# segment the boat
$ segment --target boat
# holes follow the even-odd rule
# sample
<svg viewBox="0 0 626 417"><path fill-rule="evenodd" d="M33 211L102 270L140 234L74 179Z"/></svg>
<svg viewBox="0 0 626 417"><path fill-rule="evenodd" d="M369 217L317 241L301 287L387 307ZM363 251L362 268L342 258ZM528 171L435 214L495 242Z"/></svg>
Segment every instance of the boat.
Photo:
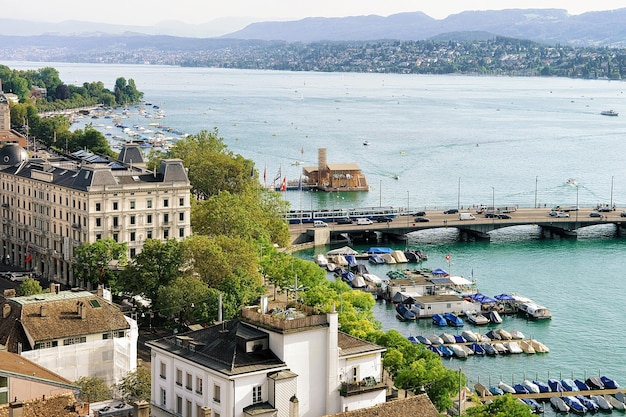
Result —
<svg viewBox="0 0 626 417"><path fill-rule="evenodd" d="M521 349L522 349L524 353L531 354L535 354L536 352L534 348L530 342L526 340L522 340L518 342Z"/></svg>
<svg viewBox="0 0 626 417"><path fill-rule="evenodd" d="M500 328L494 331L500 335L502 340L512 340L512 336L509 332L502 328Z"/></svg>
<svg viewBox="0 0 626 417"><path fill-rule="evenodd" d="M445 344L443 345L439 345L438 347L444 358L445 357L450 357L454 356L454 352L447 346Z"/></svg>
<svg viewBox="0 0 626 417"><path fill-rule="evenodd" d="M577 379L575 379L574 382L580 391L587 391L591 389L586 385L584 381Z"/></svg>
<svg viewBox="0 0 626 417"><path fill-rule="evenodd" d="M369 263L370 262L374 264L385 264L385 261L380 255L376 254L372 254L368 256Z"/></svg>
<svg viewBox="0 0 626 417"><path fill-rule="evenodd" d="M444 342L445 343L449 344L453 344L457 342L456 341L453 334L446 333L445 332L441 334L440 337Z"/></svg>
<svg viewBox="0 0 626 417"><path fill-rule="evenodd" d="M600 409L606 411L611 410L614 408L610 401L603 396L601 395L592 395L588 398L597 404Z"/></svg>
<svg viewBox="0 0 626 417"><path fill-rule="evenodd" d="M505 354L509 353L507 348L504 345L504 344L498 342L493 344L494 349L500 354Z"/></svg>
<svg viewBox="0 0 626 417"><path fill-rule="evenodd" d="M528 394L530 393L526 387L519 383L518 384L514 384L513 387L514 389L516 394Z"/></svg>
<svg viewBox="0 0 626 417"><path fill-rule="evenodd" d="M467 345L458 345L466 352L467 356L471 356L475 354L473 350Z"/></svg>
<svg viewBox="0 0 626 417"><path fill-rule="evenodd" d="M473 343L469 345L469 348L477 355L485 355L486 353L485 349L484 348L481 344L477 343Z"/></svg>
<svg viewBox="0 0 626 417"><path fill-rule="evenodd" d="M561 380L561 383L563 387L566 391L574 392L578 392L580 390L579 389L576 385L572 379L568 379L566 378Z"/></svg>
<svg viewBox="0 0 626 417"><path fill-rule="evenodd" d="M315 262L318 266L322 267L326 267L326 266L328 263L328 261L325 255L323 254L318 254L316 255L315 256Z"/></svg>
<svg viewBox="0 0 626 417"><path fill-rule="evenodd" d="M499 333L499 332L492 330L490 330L490 331L486 333L486 336L490 338L492 340L502 340L502 337Z"/></svg>
<svg viewBox="0 0 626 417"><path fill-rule="evenodd" d="M466 314L466 320L475 325L485 325L489 323L489 319L484 316L481 314L475 311L468 311L464 314Z"/></svg>
<svg viewBox="0 0 626 417"><path fill-rule="evenodd" d="M593 376L595 377L590 377L585 380L586 385L592 390L596 390L605 389L604 384L601 379L602 378L598 377Z"/></svg>
<svg viewBox="0 0 626 417"><path fill-rule="evenodd" d="M443 327L447 326L447 320L440 314L434 314L432 317L433 324L437 325L438 326Z"/></svg>
<svg viewBox="0 0 626 417"><path fill-rule="evenodd" d="M532 302L525 303L518 304L518 312L523 315L532 320L542 320L551 319L552 316L550 311L548 308Z"/></svg>
<svg viewBox="0 0 626 417"><path fill-rule="evenodd" d="M298 166L303 165L303 162L298 160L296 160L291 163L292 166Z"/></svg>
<svg viewBox="0 0 626 417"><path fill-rule="evenodd" d="M566 182L566 184L574 187L578 185L577 181L573 178L568 178Z"/></svg>
<svg viewBox="0 0 626 417"><path fill-rule="evenodd" d="M539 387L535 384L529 380L524 380L522 383L523 386L527 389L529 393L539 393L541 392Z"/></svg>
<svg viewBox="0 0 626 417"><path fill-rule="evenodd" d="M454 335L455 339L455 342L458 343L464 343L468 342L462 335L456 334Z"/></svg>
<svg viewBox="0 0 626 417"><path fill-rule="evenodd" d="M370 144L369 141L365 140L363 143L364 146L368 146Z"/></svg>
<svg viewBox="0 0 626 417"><path fill-rule="evenodd" d="M488 388L490 393L493 395L504 395L504 391L500 388L497 386L491 386Z"/></svg>
<svg viewBox="0 0 626 417"><path fill-rule="evenodd" d="M614 380L605 376L601 376L600 379L601 381L604 385L605 389L617 389L619 388L619 384Z"/></svg>
<svg viewBox="0 0 626 417"><path fill-rule="evenodd" d="M333 264L335 263L329 262L331 263L327 263L326 267L327 271L332 272L337 268L337 265Z"/></svg>
<svg viewBox="0 0 626 417"><path fill-rule="evenodd" d="M429 339L431 343L431 344L440 345L444 344L443 340L438 336L434 334L427 336L428 341Z"/></svg>
<svg viewBox="0 0 626 417"><path fill-rule="evenodd" d="M600 407L598 403L594 400L588 397L587 397L580 395L576 395L575 397L587 410L588 411L594 413L600 410Z"/></svg>
<svg viewBox="0 0 626 417"><path fill-rule="evenodd" d="M532 398L525 398L521 400L525 403L525 404L529 406L535 414L540 414L544 413L544 409L542 405L539 402Z"/></svg>
<svg viewBox="0 0 626 417"><path fill-rule="evenodd" d="M362 274L363 278L370 283L377 286L382 284L383 280L381 278L374 274L369 273L366 273Z"/></svg>
<svg viewBox="0 0 626 417"><path fill-rule="evenodd" d="M572 396L566 396L562 397L564 402L570 407L570 410L576 413L583 414L587 412L588 411L586 407L576 398Z"/></svg>
<svg viewBox="0 0 626 417"><path fill-rule="evenodd" d="M391 253L384 253L379 256L384 260L386 264L395 264L397 263L395 259L392 255Z"/></svg>
<svg viewBox="0 0 626 417"><path fill-rule="evenodd" d="M421 335L419 335L414 338L420 343L425 345L429 345L433 343L428 339L428 338Z"/></svg>
<svg viewBox="0 0 626 417"><path fill-rule="evenodd" d="M565 390L560 381L556 379L548 379L548 384L552 392L564 392Z"/></svg>
<svg viewBox="0 0 626 417"><path fill-rule="evenodd" d="M626 394L620 391L619 391L614 394L614 395L617 400L625 404L626 406Z"/></svg>
<svg viewBox="0 0 626 417"><path fill-rule="evenodd" d="M615 397L609 394L605 394L604 397L611 405L614 409L621 411L625 411L626 409L626 405Z"/></svg>
<svg viewBox="0 0 626 417"><path fill-rule="evenodd" d="M456 357L461 358L467 358L467 354L465 350L461 347L462 346L457 344L453 344L448 346L453 352Z"/></svg>
<svg viewBox="0 0 626 417"><path fill-rule="evenodd" d="M556 396L552 396L551 398L550 396L550 402L554 409L560 412L567 413L570 411L570 408L561 397Z"/></svg>
<svg viewBox="0 0 626 417"><path fill-rule="evenodd" d="M488 343L486 343L482 345L484 350L487 355L495 355L499 353L495 350L495 349L492 344Z"/></svg>
<svg viewBox="0 0 626 417"><path fill-rule="evenodd" d="M408 260L404 254L404 252L399 250L394 250L391 254L391 255L397 263L408 263Z"/></svg>
<svg viewBox="0 0 626 417"><path fill-rule="evenodd" d="M549 385L542 381L534 380L532 381L539 389L540 393L547 393L552 391Z"/></svg>
<svg viewBox="0 0 626 417"><path fill-rule="evenodd" d="M415 336L408 336L407 339L413 344L418 344L420 343Z"/></svg>
<svg viewBox="0 0 626 417"><path fill-rule="evenodd" d="M428 349L434 353L436 353L438 356L443 357L443 354L439 348L439 346L432 345L428 345L427 349ZM442 344L441 346L443 346Z"/></svg>
<svg viewBox="0 0 626 417"><path fill-rule="evenodd" d="M518 354L523 353L523 351L519 345L518 342L512 341L508 342L503 343L510 353L514 354Z"/></svg>
<svg viewBox="0 0 626 417"><path fill-rule="evenodd" d="M505 393L515 394L516 392L516 390L511 386L507 384L502 381L501 380L498 384L498 387Z"/></svg>
<svg viewBox="0 0 626 417"><path fill-rule="evenodd" d="M525 335L522 332L517 330L514 330L510 332L511 336L512 339L517 340L521 340L525 339Z"/></svg>
<svg viewBox="0 0 626 417"><path fill-rule="evenodd" d="M464 339L468 342L477 342L479 341L477 335L473 332L470 330L464 330L461 334Z"/></svg>
<svg viewBox="0 0 626 417"><path fill-rule="evenodd" d="M416 316L407 306L402 303L398 303L397 305L396 303L396 311L401 319L402 320L406 321L411 320L415 320Z"/></svg>
<svg viewBox="0 0 626 417"><path fill-rule="evenodd" d="M611 109L612 110L607 110L601 111L601 115L607 116L611 116L615 117L618 116L619 113Z"/></svg>
<svg viewBox="0 0 626 417"><path fill-rule="evenodd" d="M496 324L500 324L502 323L502 319L500 315L497 311L491 311L487 313L486 314L487 319L488 318L490 322Z"/></svg>
<svg viewBox="0 0 626 417"><path fill-rule="evenodd" d="M529 342L532 346L534 349L536 353L547 353L550 351L548 347L542 343L534 339L530 339Z"/></svg>
<svg viewBox="0 0 626 417"><path fill-rule="evenodd" d="M450 326L456 327L460 327L464 326L464 324L463 320L459 318L456 314L447 312L449 313L444 313L443 316L447 321Z"/></svg>

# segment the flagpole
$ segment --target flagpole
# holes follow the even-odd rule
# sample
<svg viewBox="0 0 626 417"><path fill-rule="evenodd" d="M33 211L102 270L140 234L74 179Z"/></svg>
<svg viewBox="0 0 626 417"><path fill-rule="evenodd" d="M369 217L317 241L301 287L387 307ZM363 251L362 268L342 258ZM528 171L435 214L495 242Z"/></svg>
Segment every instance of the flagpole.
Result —
<svg viewBox="0 0 626 417"><path fill-rule="evenodd" d="M300 220L299 222L300 226L299 228L301 232L302 228L302 189L301 174L300 176L298 185L299 193L300 212Z"/></svg>

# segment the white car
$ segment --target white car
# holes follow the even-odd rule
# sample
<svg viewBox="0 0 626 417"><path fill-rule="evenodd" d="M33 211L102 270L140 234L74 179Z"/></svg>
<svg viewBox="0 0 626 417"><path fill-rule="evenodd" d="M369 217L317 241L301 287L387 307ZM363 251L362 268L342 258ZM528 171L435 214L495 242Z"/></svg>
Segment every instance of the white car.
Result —
<svg viewBox="0 0 626 417"><path fill-rule="evenodd" d="M553 217L562 218L566 218L570 217L569 213L568 213L561 211L556 211L552 210L554 211L550 211L549 216Z"/></svg>
<svg viewBox="0 0 626 417"><path fill-rule="evenodd" d="M28 279L28 275L17 273L10 273L9 278L11 281L15 282L19 282L24 281L27 277Z"/></svg>

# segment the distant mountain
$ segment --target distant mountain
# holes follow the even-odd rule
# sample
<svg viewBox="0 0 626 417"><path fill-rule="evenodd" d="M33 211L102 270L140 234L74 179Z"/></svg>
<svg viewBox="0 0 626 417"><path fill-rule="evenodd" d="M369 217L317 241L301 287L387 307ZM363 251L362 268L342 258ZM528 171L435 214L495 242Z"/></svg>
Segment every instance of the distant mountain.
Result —
<svg viewBox="0 0 626 417"><path fill-rule="evenodd" d="M294 21L257 22L251 24L249 19L217 19L201 25L190 25L174 21L167 21L151 26L128 26L77 21L54 23L30 22L11 19L0 19L0 35L15 42L19 37L38 36L29 40L35 43L44 39L40 35L55 35L47 41L61 40L60 47L71 37L80 38L111 36L120 38L130 36L133 44L143 41L158 49L159 42L149 36L162 36L169 37L168 45L189 43L196 44L199 39L273 40L288 42L396 40L423 40L463 36L457 40L470 40L472 35L483 39L487 36L500 36L530 40L546 44L564 44L576 46L605 46L626 47L626 7L612 11L592 12L570 16L565 9L512 9L497 11L469 11L449 16L444 19L434 19L421 12L401 13L385 17L373 15L336 18L312 17ZM14 47L14 43L0 44L0 49ZM25 37L18 44L28 43ZM244 28L232 32L235 27Z"/></svg>

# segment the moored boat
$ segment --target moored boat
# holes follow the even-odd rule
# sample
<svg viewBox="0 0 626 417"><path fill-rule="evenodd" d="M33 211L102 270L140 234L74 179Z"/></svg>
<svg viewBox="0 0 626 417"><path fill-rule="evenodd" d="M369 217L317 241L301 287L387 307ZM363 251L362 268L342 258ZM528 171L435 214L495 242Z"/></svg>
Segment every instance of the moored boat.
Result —
<svg viewBox="0 0 626 417"><path fill-rule="evenodd" d="M427 348L434 353L441 357L443 357L443 353L442 352L439 348L440 348L440 346L432 345L428 345L428 347ZM442 344L441 346L443 346Z"/></svg>
<svg viewBox="0 0 626 417"><path fill-rule="evenodd" d="M495 350L495 349L492 344L488 343L486 343L482 345L484 350L487 355L495 355L499 353Z"/></svg>
<svg viewBox="0 0 626 417"><path fill-rule="evenodd" d="M514 384L513 387L515 391L515 393L520 394L528 394L530 393L526 387L520 383L516 384Z"/></svg>
<svg viewBox="0 0 626 417"><path fill-rule="evenodd" d="M430 340L431 343L436 345L440 345L444 344L443 340L438 336L434 334L427 336L427 339Z"/></svg>
<svg viewBox="0 0 626 417"><path fill-rule="evenodd" d="M580 391L587 391L591 389L586 385L584 381L577 379L575 379L574 382Z"/></svg>
<svg viewBox="0 0 626 417"><path fill-rule="evenodd" d="M461 345L455 344L453 344L448 346L453 352L456 357L461 358L466 358L467 356L467 354L464 349L461 348Z"/></svg>
<svg viewBox="0 0 626 417"><path fill-rule="evenodd" d="M532 381L539 389L540 393L547 393L552 391L549 385L542 381L534 380Z"/></svg>
<svg viewBox="0 0 626 417"><path fill-rule="evenodd" d="M464 314L466 314L466 320L475 325L485 325L489 323L489 319L487 318L483 315L475 311L468 311Z"/></svg>
<svg viewBox="0 0 626 417"><path fill-rule="evenodd" d="M529 392L530 393L540 393L540 390L538 386L529 380L524 380L522 383L522 384Z"/></svg>
<svg viewBox="0 0 626 417"><path fill-rule="evenodd" d="M512 336L509 332L502 328L499 328L494 332L499 334L502 340L512 340Z"/></svg>
<svg viewBox="0 0 626 417"><path fill-rule="evenodd" d="M502 319L500 315L497 311L491 311L486 314L486 316L490 322L496 324L500 324L502 323Z"/></svg>
<svg viewBox="0 0 626 417"><path fill-rule="evenodd" d="M592 376L594 377L590 377L585 380L586 385L592 390L604 389L605 387L600 377L598 377Z"/></svg>
<svg viewBox="0 0 626 417"><path fill-rule="evenodd" d="M606 389L617 389L620 387L619 386L616 381L612 379L605 376L601 376L600 379Z"/></svg>
<svg viewBox="0 0 626 417"><path fill-rule="evenodd" d="M536 353L547 353L549 352L549 348L547 346L540 342L534 339L530 339L529 341Z"/></svg>
<svg viewBox="0 0 626 417"><path fill-rule="evenodd" d="M587 408L576 398L572 396L565 396L563 397L562 397L564 402L569 406L571 411L581 414L583 414L587 412Z"/></svg>
<svg viewBox="0 0 626 417"><path fill-rule="evenodd" d="M445 333L445 332L441 334L440 337L444 342L444 343L451 344L456 343L456 341L453 334Z"/></svg>
<svg viewBox="0 0 626 417"><path fill-rule="evenodd" d="M434 314L432 317L433 324L434 324L438 326L443 327L447 326L447 320L440 314Z"/></svg>
<svg viewBox="0 0 626 417"><path fill-rule="evenodd" d="M407 306L402 303L398 303L397 305L396 303L396 311L401 319L402 320L415 320L416 316Z"/></svg>
<svg viewBox="0 0 626 417"><path fill-rule="evenodd" d="M572 379L565 378L561 380L561 383L563 387L566 391L575 392L579 391L579 389L576 385Z"/></svg>
<svg viewBox="0 0 626 417"><path fill-rule="evenodd" d="M531 407L532 411L537 414L541 414L545 411L543 407L539 402L532 398L525 398L521 400L530 407Z"/></svg>
<svg viewBox="0 0 626 417"><path fill-rule="evenodd" d="M505 354L509 353L508 350L503 343L498 343L500 342L492 344L494 348L498 353L499 354Z"/></svg>
<svg viewBox="0 0 626 417"><path fill-rule="evenodd" d="M325 255L323 254L319 254L315 255L315 262L318 266L322 267L326 267L328 263L328 261Z"/></svg>
<svg viewBox="0 0 626 417"><path fill-rule="evenodd" d="M426 345L429 345L433 343L428 339L428 338L421 335L419 335L415 337L419 343Z"/></svg>
<svg viewBox="0 0 626 417"><path fill-rule="evenodd" d="M548 384L552 392L564 392L565 390L560 381L556 379L548 379Z"/></svg>
<svg viewBox="0 0 626 417"><path fill-rule="evenodd" d="M385 264L385 261L380 255L376 254L372 254L368 256L369 263L370 262L374 264Z"/></svg>
<svg viewBox="0 0 626 417"><path fill-rule="evenodd" d="M592 395L588 398L596 403L601 410L603 410L608 411L613 409L613 406L608 399L601 395Z"/></svg>
<svg viewBox="0 0 626 417"><path fill-rule="evenodd" d="M530 342L526 340L522 340L518 342L520 347L524 352L524 353L531 354L537 353L536 352L534 348Z"/></svg>
<svg viewBox="0 0 626 417"><path fill-rule="evenodd" d="M601 115L607 116L611 116L615 117L618 116L619 113L611 109L612 110L607 110L601 111Z"/></svg>
<svg viewBox="0 0 626 417"><path fill-rule="evenodd" d="M552 396L551 398L550 396L550 402L554 409L560 412L567 413L570 411L570 408L561 397L556 396Z"/></svg>
<svg viewBox="0 0 626 417"><path fill-rule="evenodd" d="M504 391L500 388L497 386L491 386L488 388L492 395L504 395Z"/></svg>
<svg viewBox="0 0 626 417"><path fill-rule="evenodd" d="M600 408L596 401L590 398L580 395L576 395L575 398L580 401L580 402L587 410L588 411L594 413L600 410Z"/></svg>
<svg viewBox="0 0 626 417"><path fill-rule="evenodd" d="M605 394L604 397L612 406L615 409L621 411L626 411L626 405L615 397L609 394Z"/></svg>
<svg viewBox="0 0 626 417"><path fill-rule="evenodd" d="M481 344L477 343L472 343L470 346L470 350L471 348L475 355L485 355L486 352L484 348Z"/></svg>
<svg viewBox="0 0 626 417"><path fill-rule="evenodd" d="M447 321L449 326L460 327L464 326L464 324L463 320L459 318L456 314L448 312L449 313L444 313L443 316Z"/></svg>
<svg viewBox="0 0 626 417"><path fill-rule="evenodd" d="M518 304L518 312L523 315L530 319L535 320L542 320L551 319L552 316L550 311L548 308L535 303L529 302Z"/></svg>
<svg viewBox="0 0 626 417"><path fill-rule="evenodd" d="M520 331L516 330L513 330L509 333L511 334L511 338L515 340L521 340L525 339L525 338L524 334Z"/></svg>
<svg viewBox="0 0 626 417"><path fill-rule="evenodd" d="M444 358L445 357L450 357L454 356L454 352L447 346L445 344L443 345L439 345L438 347Z"/></svg>
<svg viewBox="0 0 626 417"><path fill-rule="evenodd" d="M502 391L506 393L515 394L516 392L516 390L511 386L507 384L502 381L501 380L498 384L498 386Z"/></svg>
<svg viewBox="0 0 626 417"><path fill-rule="evenodd" d="M510 353L514 354L518 354L523 353L523 351L519 345L518 342L512 341L508 342L503 343Z"/></svg>
<svg viewBox="0 0 626 417"><path fill-rule="evenodd" d="M464 330L461 334L464 339L468 342L478 342L478 338L476 334L470 330Z"/></svg>

